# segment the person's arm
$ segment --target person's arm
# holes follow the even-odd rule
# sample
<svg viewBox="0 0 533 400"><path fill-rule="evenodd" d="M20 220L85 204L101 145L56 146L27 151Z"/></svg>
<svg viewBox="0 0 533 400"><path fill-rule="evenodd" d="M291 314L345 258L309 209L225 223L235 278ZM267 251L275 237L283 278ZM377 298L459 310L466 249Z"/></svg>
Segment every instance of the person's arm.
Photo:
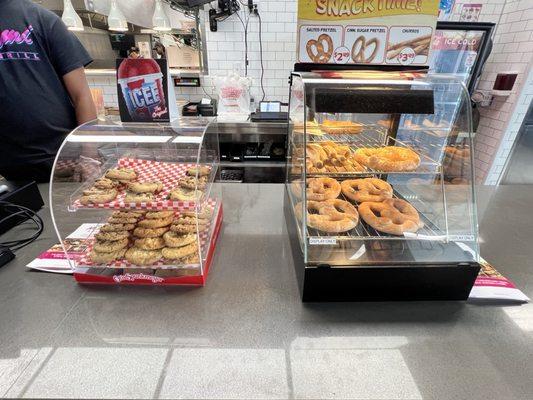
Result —
<svg viewBox="0 0 533 400"><path fill-rule="evenodd" d="M63 80L72 102L75 108L77 121L78 125L79 125L97 118L97 113L85 75L84 68L80 67L64 75Z"/></svg>

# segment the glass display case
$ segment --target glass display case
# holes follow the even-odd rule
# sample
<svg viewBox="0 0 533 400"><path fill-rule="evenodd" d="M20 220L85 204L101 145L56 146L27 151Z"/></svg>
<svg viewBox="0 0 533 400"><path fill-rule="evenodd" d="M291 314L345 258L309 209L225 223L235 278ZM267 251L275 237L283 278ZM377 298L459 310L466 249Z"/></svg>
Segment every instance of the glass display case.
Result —
<svg viewBox="0 0 533 400"><path fill-rule="evenodd" d="M77 281L81 283L181 285L204 285L214 253L223 213L220 186L215 182L219 161L218 134L206 134L209 119L182 118L165 124L122 123L112 119L96 121L80 126L66 138L59 151L53 169L50 188L50 202L53 223Z"/></svg>
<svg viewBox="0 0 533 400"><path fill-rule="evenodd" d="M293 73L291 84L285 214L303 301L354 300L397 300L466 299L478 273L478 238L472 151L471 105L464 83L450 75L408 72L359 71L326 71L311 73ZM435 120L436 106L444 97L451 106ZM406 121L417 121L411 125Z"/></svg>

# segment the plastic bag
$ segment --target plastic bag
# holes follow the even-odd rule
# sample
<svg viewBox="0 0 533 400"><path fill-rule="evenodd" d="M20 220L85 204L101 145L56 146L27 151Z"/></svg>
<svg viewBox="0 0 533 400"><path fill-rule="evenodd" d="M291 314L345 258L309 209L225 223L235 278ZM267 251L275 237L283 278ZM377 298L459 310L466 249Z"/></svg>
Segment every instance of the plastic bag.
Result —
<svg viewBox="0 0 533 400"><path fill-rule="evenodd" d="M248 77L241 77L236 72L232 72L227 76L216 77L214 80L218 97L218 114L250 114L250 87L253 81Z"/></svg>

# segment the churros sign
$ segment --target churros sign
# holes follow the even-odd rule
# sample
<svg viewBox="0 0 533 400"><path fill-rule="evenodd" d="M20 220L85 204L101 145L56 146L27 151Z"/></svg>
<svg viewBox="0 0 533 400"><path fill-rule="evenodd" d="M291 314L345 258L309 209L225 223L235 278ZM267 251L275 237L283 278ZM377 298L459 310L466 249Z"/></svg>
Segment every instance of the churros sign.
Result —
<svg viewBox="0 0 533 400"><path fill-rule="evenodd" d="M298 54L299 62L310 63L418 65L428 65L431 38L435 30L438 12L439 0L299 0L298 9Z"/></svg>

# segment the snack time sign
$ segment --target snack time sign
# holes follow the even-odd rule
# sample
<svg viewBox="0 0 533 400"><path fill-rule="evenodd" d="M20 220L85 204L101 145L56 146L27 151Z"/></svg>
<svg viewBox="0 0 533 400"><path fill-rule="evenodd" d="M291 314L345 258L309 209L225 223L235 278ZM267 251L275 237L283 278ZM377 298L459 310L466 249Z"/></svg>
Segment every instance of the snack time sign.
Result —
<svg viewBox="0 0 533 400"><path fill-rule="evenodd" d="M298 0L298 60L303 63L401 65L423 66L428 64L431 39L436 26L439 4L439 0Z"/></svg>

